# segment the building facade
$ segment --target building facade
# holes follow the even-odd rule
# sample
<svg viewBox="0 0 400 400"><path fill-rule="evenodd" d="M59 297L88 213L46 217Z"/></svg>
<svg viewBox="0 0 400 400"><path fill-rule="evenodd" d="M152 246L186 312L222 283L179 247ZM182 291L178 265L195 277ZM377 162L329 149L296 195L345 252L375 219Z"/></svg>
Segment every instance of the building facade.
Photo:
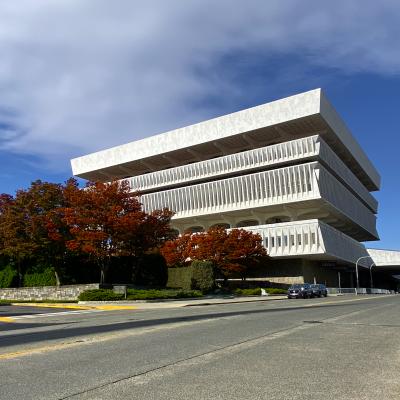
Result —
<svg viewBox="0 0 400 400"><path fill-rule="evenodd" d="M259 233L268 252L273 261L269 267L259 273L258 278L288 283L307 280L324 281L331 285L337 284L338 272L353 271L356 260L364 256L359 265L367 267L371 264L368 251L361 242L380 240L376 229L377 199L370 193L380 189L380 177L377 171L320 89L311 91L158 135L77 158L71 161L74 175L95 181L108 181L116 179L128 179L133 192L139 192L144 209L148 211L167 207L176 212L171 223L180 234L186 231L198 232L219 224L227 228L241 227ZM347 278L347 285L355 285L350 272Z"/></svg>

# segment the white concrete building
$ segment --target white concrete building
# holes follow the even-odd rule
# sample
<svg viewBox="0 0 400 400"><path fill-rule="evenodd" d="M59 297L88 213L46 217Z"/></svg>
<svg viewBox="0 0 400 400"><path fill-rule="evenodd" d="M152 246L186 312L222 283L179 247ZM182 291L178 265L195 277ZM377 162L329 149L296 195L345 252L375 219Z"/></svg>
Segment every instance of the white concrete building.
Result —
<svg viewBox="0 0 400 400"><path fill-rule="evenodd" d="M167 207L176 212L171 223L179 232L204 230L216 224L222 224L228 228L241 227L260 233L268 253L276 262L259 277L285 281L318 280L333 284L339 271L353 270L356 259L370 255L360 242L379 240L376 225L377 201L371 193L380 188L380 175L319 88L280 100L77 158L71 161L73 174L89 180L108 181L115 179L128 179L133 191L140 191L142 204L147 211ZM366 267L371 264L371 259L365 258L359 262ZM349 275L349 285L354 283Z"/></svg>

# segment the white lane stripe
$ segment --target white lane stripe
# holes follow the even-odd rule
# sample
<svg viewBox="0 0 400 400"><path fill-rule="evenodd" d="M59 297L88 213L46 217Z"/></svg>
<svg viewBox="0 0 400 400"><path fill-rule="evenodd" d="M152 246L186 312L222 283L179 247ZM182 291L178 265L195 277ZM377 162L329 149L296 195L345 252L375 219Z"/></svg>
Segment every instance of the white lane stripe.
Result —
<svg viewBox="0 0 400 400"><path fill-rule="evenodd" d="M19 319L31 319L39 317L55 316L62 315L81 314L98 312L102 312L105 310L92 309L94 310L87 310L67 311L63 312L43 313L33 314L23 315L11 316L9 317L16 320Z"/></svg>

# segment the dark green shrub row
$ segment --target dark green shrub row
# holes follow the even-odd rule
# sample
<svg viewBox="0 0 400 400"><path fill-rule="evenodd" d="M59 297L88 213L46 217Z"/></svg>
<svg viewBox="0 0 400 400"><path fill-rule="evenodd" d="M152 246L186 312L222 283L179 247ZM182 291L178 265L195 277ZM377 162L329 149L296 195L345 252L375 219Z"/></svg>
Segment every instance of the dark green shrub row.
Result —
<svg viewBox="0 0 400 400"><path fill-rule="evenodd" d="M17 280L17 271L10 266L8 264L4 269L0 271L0 288L9 288L14 286Z"/></svg>
<svg viewBox="0 0 400 400"><path fill-rule="evenodd" d="M145 300L168 299L191 298L202 296L202 292L194 290L183 290L163 289L159 290L155 289L144 290L138 289L128 289L127 296L127 300ZM111 301L124 300L124 295L114 293L112 289L96 289L83 292L78 297L79 301Z"/></svg>
<svg viewBox="0 0 400 400"><path fill-rule="evenodd" d="M152 287L165 287L167 283L168 277L168 268L165 260L163 256L159 254L147 254L142 256L134 269L133 274L133 281L136 285L140 285Z"/></svg>
<svg viewBox="0 0 400 400"><path fill-rule="evenodd" d="M159 290L155 289L142 290L136 289L128 289L127 299L132 300L141 300L164 299L185 298L198 297L202 297L202 291L192 290L184 290L162 289Z"/></svg>
<svg viewBox="0 0 400 400"><path fill-rule="evenodd" d="M37 272L29 274L25 274L24 276L23 283L25 287L46 286L55 286L56 284L56 279L54 270L52 268L48 268L41 272Z"/></svg>
<svg viewBox="0 0 400 400"><path fill-rule="evenodd" d="M247 289L243 289L237 288L234 292L235 295L240 296L252 296L261 295L261 288Z"/></svg>
<svg viewBox="0 0 400 400"><path fill-rule="evenodd" d="M81 301L109 301L124 300L124 295L122 294L117 294L112 291L114 290L108 289L94 289L92 290L88 290L83 292L78 296L78 300Z"/></svg>
<svg viewBox="0 0 400 400"><path fill-rule="evenodd" d="M261 295L261 288L247 289L242 289L239 288L235 289L234 294L238 296L252 296ZM266 288L264 289L268 294L272 295L281 294L285 294L288 292L284 289L276 288Z"/></svg>
<svg viewBox="0 0 400 400"><path fill-rule="evenodd" d="M267 288L265 289L268 294L285 294L285 295L287 294L287 290L286 289L278 288Z"/></svg>

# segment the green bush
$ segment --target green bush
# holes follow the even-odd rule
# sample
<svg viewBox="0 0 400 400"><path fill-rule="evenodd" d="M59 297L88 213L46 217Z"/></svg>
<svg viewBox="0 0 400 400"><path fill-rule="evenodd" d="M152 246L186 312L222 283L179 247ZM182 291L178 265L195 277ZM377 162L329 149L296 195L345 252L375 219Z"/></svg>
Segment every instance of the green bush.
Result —
<svg viewBox="0 0 400 400"><path fill-rule="evenodd" d="M168 276L167 287L172 288L180 288L186 290L191 290L192 271L192 267L169 267L168 270Z"/></svg>
<svg viewBox="0 0 400 400"><path fill-rule="evenodd" d="M238 296L257 296L261 295L261 288L247 289L243 289L237 288L236 290L235 288L234 294Z"/></svg>
<svg viewBox="0 0 400 400"><path fill-rule="evenodd" d="M287 290L286 289L276 288L267 288L265 289L268 294L273 294L271 295L278 294L285 294L285 295L287 294Z"/></svg>
<svg viewBox="0 0 400 400"><path fill-rule="evenodd" d="M0 271L0 288L8 288L14 286L16 280L18 275L16 270L11 267L13 266L7 265L4 269Z"/></svg>
<svg viewBox="0 0 400 400"><path fill-rule="evenodd" d="M214 268L213 264L209 261L196 261L198 260L192 262L191 266L192 270L191 283L191 288L194 289L201 290L203 293L208 292L214 288L215 284L215 277Z"/></svg>
<svg viewBox="0 0 400 400"><path fill-rule="evenodd" d="M30 274L26 274L24 275L23 284L25 287L48 286L55 286L56 284L56 280L55 276L54 269L50 268L46 268L43 272L35 272Z"/></svg>
<svg viewBox="0 0 400 400"><path fill-rule="evenodd" d="M203 296L200 291L192 290L179 290L163 289L159 290L153 289L148 290L136 289L128 289L127 294L127 300L145 300L168 299L191 298ZM114 293L112 289L96 289L92 290L88 290L81 293L78 298L79 301L111 301L124 300L124 295Z"/></svg>
<svg viewBox="0 0 400 400"><path fill-rule="evenodd" d="M128 293L127 298L130 300L142 300L165 299L184 298L197 297L201 297L202 295L201 291L191 290L182 290L164 289L160 290L154 289L143 290L139 289L128 289Z"/></svg>
<svg viewBox="0 0 400 400"><path fill-rule="evenodd" d="M124 295L115 293L110 289L94 289L92 290L88 290L83 292L78 296L78 300L81 301L111 301L122 300L124 299Z"/></svg>
<svg viewBox="0 0 400 400"><path fill-rule="evenodd" d="M261 288L244 289L238 288L234 290L234 294L238 296L252 296L261 295ZM282 294L286 294L288 290L277 288L264 288L264 289L267 293L271 295Z"/></svg>
<svg viewBox="0 0 400 400"><path fill-rule="evenodd" d="M168 268L165 260L163 256L159 254L146 254L140 259L136 268L134 272L133 280L135 284L140 285L154 287L165 287L167 283L168 277Z"/></svg>

